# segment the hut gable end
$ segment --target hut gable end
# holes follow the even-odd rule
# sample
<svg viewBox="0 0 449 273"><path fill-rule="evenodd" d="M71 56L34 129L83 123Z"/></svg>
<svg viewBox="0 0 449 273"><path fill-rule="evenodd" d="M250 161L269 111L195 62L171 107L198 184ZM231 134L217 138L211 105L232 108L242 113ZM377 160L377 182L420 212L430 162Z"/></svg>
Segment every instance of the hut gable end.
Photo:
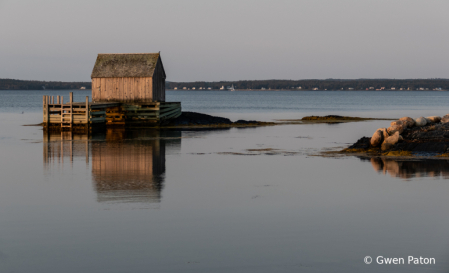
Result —
<svg viewBox="0 0 449 273"><path fill-rule="evenodd" d="M133 77L153 77L160 55L159 53L145 53L141 54L98 54L96 62L91 75L91 78L110 78Z"/></svg>

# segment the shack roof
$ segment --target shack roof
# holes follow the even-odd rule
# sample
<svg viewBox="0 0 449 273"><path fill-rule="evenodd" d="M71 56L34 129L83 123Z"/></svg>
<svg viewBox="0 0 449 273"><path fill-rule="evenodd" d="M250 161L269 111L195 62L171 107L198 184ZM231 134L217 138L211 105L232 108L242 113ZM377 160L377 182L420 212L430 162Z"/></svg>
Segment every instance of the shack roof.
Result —
<svg viewBox="0 0 449 273"><path fill-rule="evenodd" d="M158 61L160 57L160 53L133 53L129 54L98 54L95 65L90 78L104 78L127 77L152 77Z"/></svg>

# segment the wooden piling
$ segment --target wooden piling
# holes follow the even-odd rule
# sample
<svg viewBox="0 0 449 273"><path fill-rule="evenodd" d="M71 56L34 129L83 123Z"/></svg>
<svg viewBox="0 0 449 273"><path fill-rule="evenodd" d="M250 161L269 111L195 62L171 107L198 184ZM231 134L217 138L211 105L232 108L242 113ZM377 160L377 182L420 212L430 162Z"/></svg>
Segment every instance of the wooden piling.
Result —
<svg viewBox="0 0 449 273"><path fill-rule="evenodd" d="M86 106L85 119L85 123L88 124L89 122L89 98L90 97L86 96Z"/></svg>

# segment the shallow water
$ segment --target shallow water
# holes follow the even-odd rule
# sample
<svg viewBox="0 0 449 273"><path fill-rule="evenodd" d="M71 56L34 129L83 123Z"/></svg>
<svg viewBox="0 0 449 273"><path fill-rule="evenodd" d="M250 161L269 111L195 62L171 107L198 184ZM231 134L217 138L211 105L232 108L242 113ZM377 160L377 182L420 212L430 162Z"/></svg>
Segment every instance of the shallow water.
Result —
<svg viewBox="0 0 449 273"><path fill-rule="evenodd" d="M447 272L449 266L447 262L449 237L447 212L449 187L447 161L415 161L411 162L372 160L354 157L324 158L315 155L324 150L343 147L389 122L381 121L336 124L298 125L204 131L109 130L88 135L44 134L39 127L20 126L41 122L40 97L50 91L0 92L0 150L0 171L2 175L0 197L0 268L2 272L374 272ZM311 93L275 92L187 92L168 92L169 100L183 101L183 109L222 115L231 119L250 118L265 120L276 118L296 118L312 114L336 114L380 117L403 116L406 111L418 115L444 114L444 103L449 98L446 92L410 93L421 98L404 103L400 93L388 93L390 106L376 104L385 97L377 92L321 92L314 97ZM374 258L378 256L404 258L406 263L408 255L436 258L436 265L366 265L362 260L368 255ZM82 100L87 92L75 93L75 100ZM280 97L273 108L267 106ZM238 101L235 107L229 107L233 100Z"/></svg>

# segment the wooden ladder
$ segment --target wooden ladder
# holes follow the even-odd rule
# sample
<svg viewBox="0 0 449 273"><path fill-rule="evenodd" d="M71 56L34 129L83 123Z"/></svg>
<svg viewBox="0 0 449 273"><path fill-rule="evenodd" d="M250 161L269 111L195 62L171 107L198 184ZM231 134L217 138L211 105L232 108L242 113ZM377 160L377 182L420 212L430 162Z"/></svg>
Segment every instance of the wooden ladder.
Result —
<svg viewBox="0 0 449 273"><path fill-rule="evenodd" d="M61 128L70 128L71 130L73 123L73 94L71 91L70 96L70 100L68 104L66 105L63 104L63 102L61 102Z"/></svg>

